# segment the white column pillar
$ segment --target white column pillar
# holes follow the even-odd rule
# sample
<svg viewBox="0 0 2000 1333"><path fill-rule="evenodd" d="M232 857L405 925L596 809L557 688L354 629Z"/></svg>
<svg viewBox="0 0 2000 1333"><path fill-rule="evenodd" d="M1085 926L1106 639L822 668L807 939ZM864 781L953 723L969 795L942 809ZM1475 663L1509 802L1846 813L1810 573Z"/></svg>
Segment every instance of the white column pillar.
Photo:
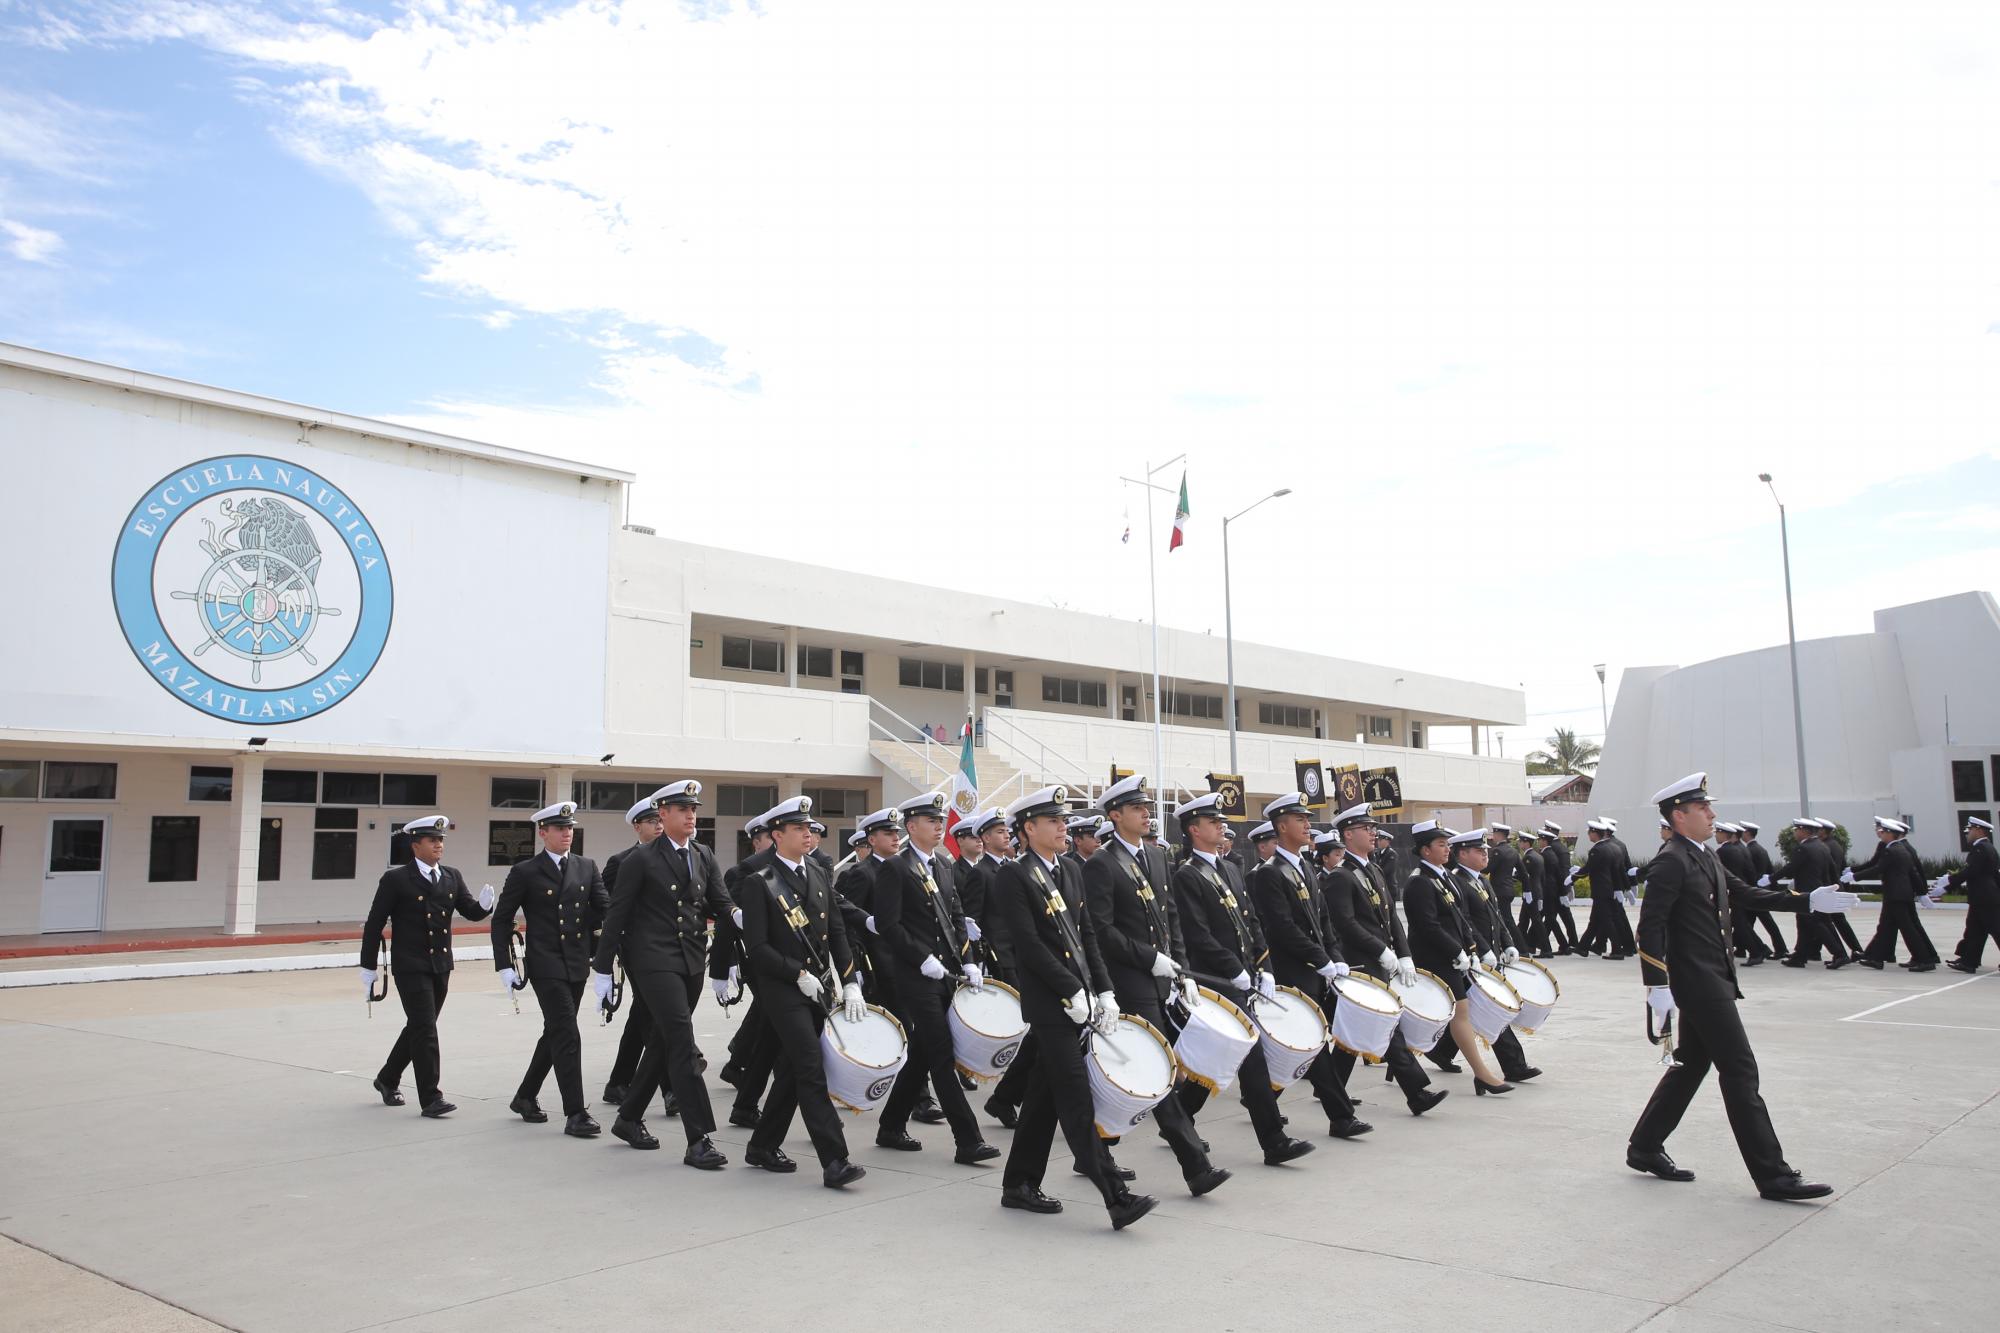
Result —
<svg viewBox="0 0 2000 1333"><path fill-rule="evenodd" d="M1468 723L1471 740L1471 753L1475 755L1480 754L1481 734L1482 729L1479 725Z"/></svg>
<svg viewBox="0 0 2000 1333"><path fill-rule="evenodd" d="M1106 715L1108 719L1117 720L1119 716L1120 698L1120 685L1119 674L1115 671L1107 673L1107 708Z"/></svg>
<svg viewBox="0 0 2000 1333"><path fill-rule="evenodd" d="M798 682L798 630L796 626L788 626L786 630L786 666L788 686L796 688Z"/></svg>
<svg viewBox="0 0 2000 1333"><path fill-rule="evenodd" d="M575 784L576 772L573 768L552 768L543 770L541 775L544 785L543 804L547 805L573 799L572 789Z"/></svg>
<svg viewBox="0 0 2000 1333"><path fill-rule="evenodd" d="M224 933L234 935L255 934L257 919L258 868L262 820L262 780L265 766L262 754L246 754L232 759L233 818L231 846L234 854L224 863Z"/></svg>

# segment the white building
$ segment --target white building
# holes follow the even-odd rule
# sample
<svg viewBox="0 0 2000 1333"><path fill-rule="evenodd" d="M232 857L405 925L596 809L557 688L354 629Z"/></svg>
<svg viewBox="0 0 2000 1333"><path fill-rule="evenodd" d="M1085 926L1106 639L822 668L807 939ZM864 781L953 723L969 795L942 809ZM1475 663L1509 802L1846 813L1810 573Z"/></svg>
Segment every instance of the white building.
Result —
<svg viewBox="0 0 2000 1333"><path fill-rule="evenodd" d="M1972 592L1876 611L1874 633L1800 642L1797 649L1811 814L1839 820L1865 844L1871 818L1884 814L1910 823L1913 843L1928 857L1957 855L1966 814L1991 818L2000 798L2000 709L1992 689L1991 664L2000 658L2000 610L1989 593ZM1589 808L1649 827L1658 819L1646 800L1660 785L1692 771L1706 770L1723 819L1748 818L1763 826L1767 843L1800 810L1788 645L1782 644L1684 667L1636 667L1623 673Z"/></svg>
<svg viewBox="0 0 2000 1333"><path fill-rule="evenodd" d="M731 855L745 817L806 791L838 832L868 808L950 779L967 710L976 713L981 796L1003 801L1045 781L1100 788L1115 767L1154 772L1149 633L1146 626L661 539L622 525L629 474L0 344L0 437L21 478L0 500L8 561L0 606L18 649L0 695L0 934L357 920L407 818L441 809L459 826L447 856L477 884L528 852L532 810L572 794L582 804L585 853L601 859L630 840L621 816L636 797L677 776L710 784L701 835ZM1261 645L1237 644L1239 755L1251 800L1292 788L1296 760L1397 770L1406 807L1518 803L1526 790L1520 761L1428 749L1431 728L1521 724L1520 692ZM1163 628L1165 789L1198 792L1228 766L1222 639Z"/></svg>

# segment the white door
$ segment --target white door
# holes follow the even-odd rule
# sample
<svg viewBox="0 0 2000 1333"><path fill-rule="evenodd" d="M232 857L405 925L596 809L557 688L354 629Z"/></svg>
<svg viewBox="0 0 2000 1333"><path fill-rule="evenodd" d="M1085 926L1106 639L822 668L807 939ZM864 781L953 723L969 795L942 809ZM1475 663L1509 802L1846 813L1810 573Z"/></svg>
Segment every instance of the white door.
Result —
<svg viewBox="0 0 2000 1333"><path fill-rule="evenodd" d="M51 818L41 906L41 932L46 933L100 930L102 925L106 820L100 817L63 817Z"/></svg>

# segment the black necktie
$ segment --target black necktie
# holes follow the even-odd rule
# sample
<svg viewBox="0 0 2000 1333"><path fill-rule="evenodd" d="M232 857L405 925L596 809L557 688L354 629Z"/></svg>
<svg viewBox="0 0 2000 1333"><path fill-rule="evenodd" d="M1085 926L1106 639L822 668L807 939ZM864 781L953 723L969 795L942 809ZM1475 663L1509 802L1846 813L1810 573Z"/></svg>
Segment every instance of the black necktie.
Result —
<svg viewBox="0 0 2000 1333"><path fill-rule="evenodd" d="M686 877L691 884L693 880L691 847L677 847L676 850L681 860Z"/></svg>
<svg viewBox="0 0 2000 1333"><path fill-rule="evenodd" d="M559 881L564 878L565 864L564 858L558 857L554 859L554 864Z"/></svg>

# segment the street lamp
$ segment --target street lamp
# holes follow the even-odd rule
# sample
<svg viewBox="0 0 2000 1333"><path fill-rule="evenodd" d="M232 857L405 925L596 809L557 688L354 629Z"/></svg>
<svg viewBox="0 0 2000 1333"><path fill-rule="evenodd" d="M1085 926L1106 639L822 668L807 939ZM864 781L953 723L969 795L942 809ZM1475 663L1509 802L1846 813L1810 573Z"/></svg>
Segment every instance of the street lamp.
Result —
<svg viewBox="0 0 2000 1333"><path fill-rule="evenodd" d="M1800 811L1801 815L1810 815L1806 759L1803 736L1803 728L1796 635L1789 561L1788 534L1785 506L1775 490L1771 474L1761 472L1757 478L1767 485L1778 507L1780 520L1792 684Z"/></svg>
<svg viewBox="0 0 2000 1333"><path fill-rule="evenodd" d="M1606 664L1600 663L1594 665L1594 670L1600 685L1601 721L1606 740L1608 738L1608 707L1605 694L1606 670Z"/></svg>
<svg viewBox="0 0 2000 1333"><path fill-rule="evenodd" d="M1237 513L1224 518L1222 525L1222 540L1225 581L1225 625L1227 684L1226 719L1228 728L1230 773L1241 776L1237 766L1237 712L1233 665L1233 616L1232 611L1228 536L1230 523L1246 515L1267 501L1290 494L1290 488L1286 487L1271 492Z"/></svg>

